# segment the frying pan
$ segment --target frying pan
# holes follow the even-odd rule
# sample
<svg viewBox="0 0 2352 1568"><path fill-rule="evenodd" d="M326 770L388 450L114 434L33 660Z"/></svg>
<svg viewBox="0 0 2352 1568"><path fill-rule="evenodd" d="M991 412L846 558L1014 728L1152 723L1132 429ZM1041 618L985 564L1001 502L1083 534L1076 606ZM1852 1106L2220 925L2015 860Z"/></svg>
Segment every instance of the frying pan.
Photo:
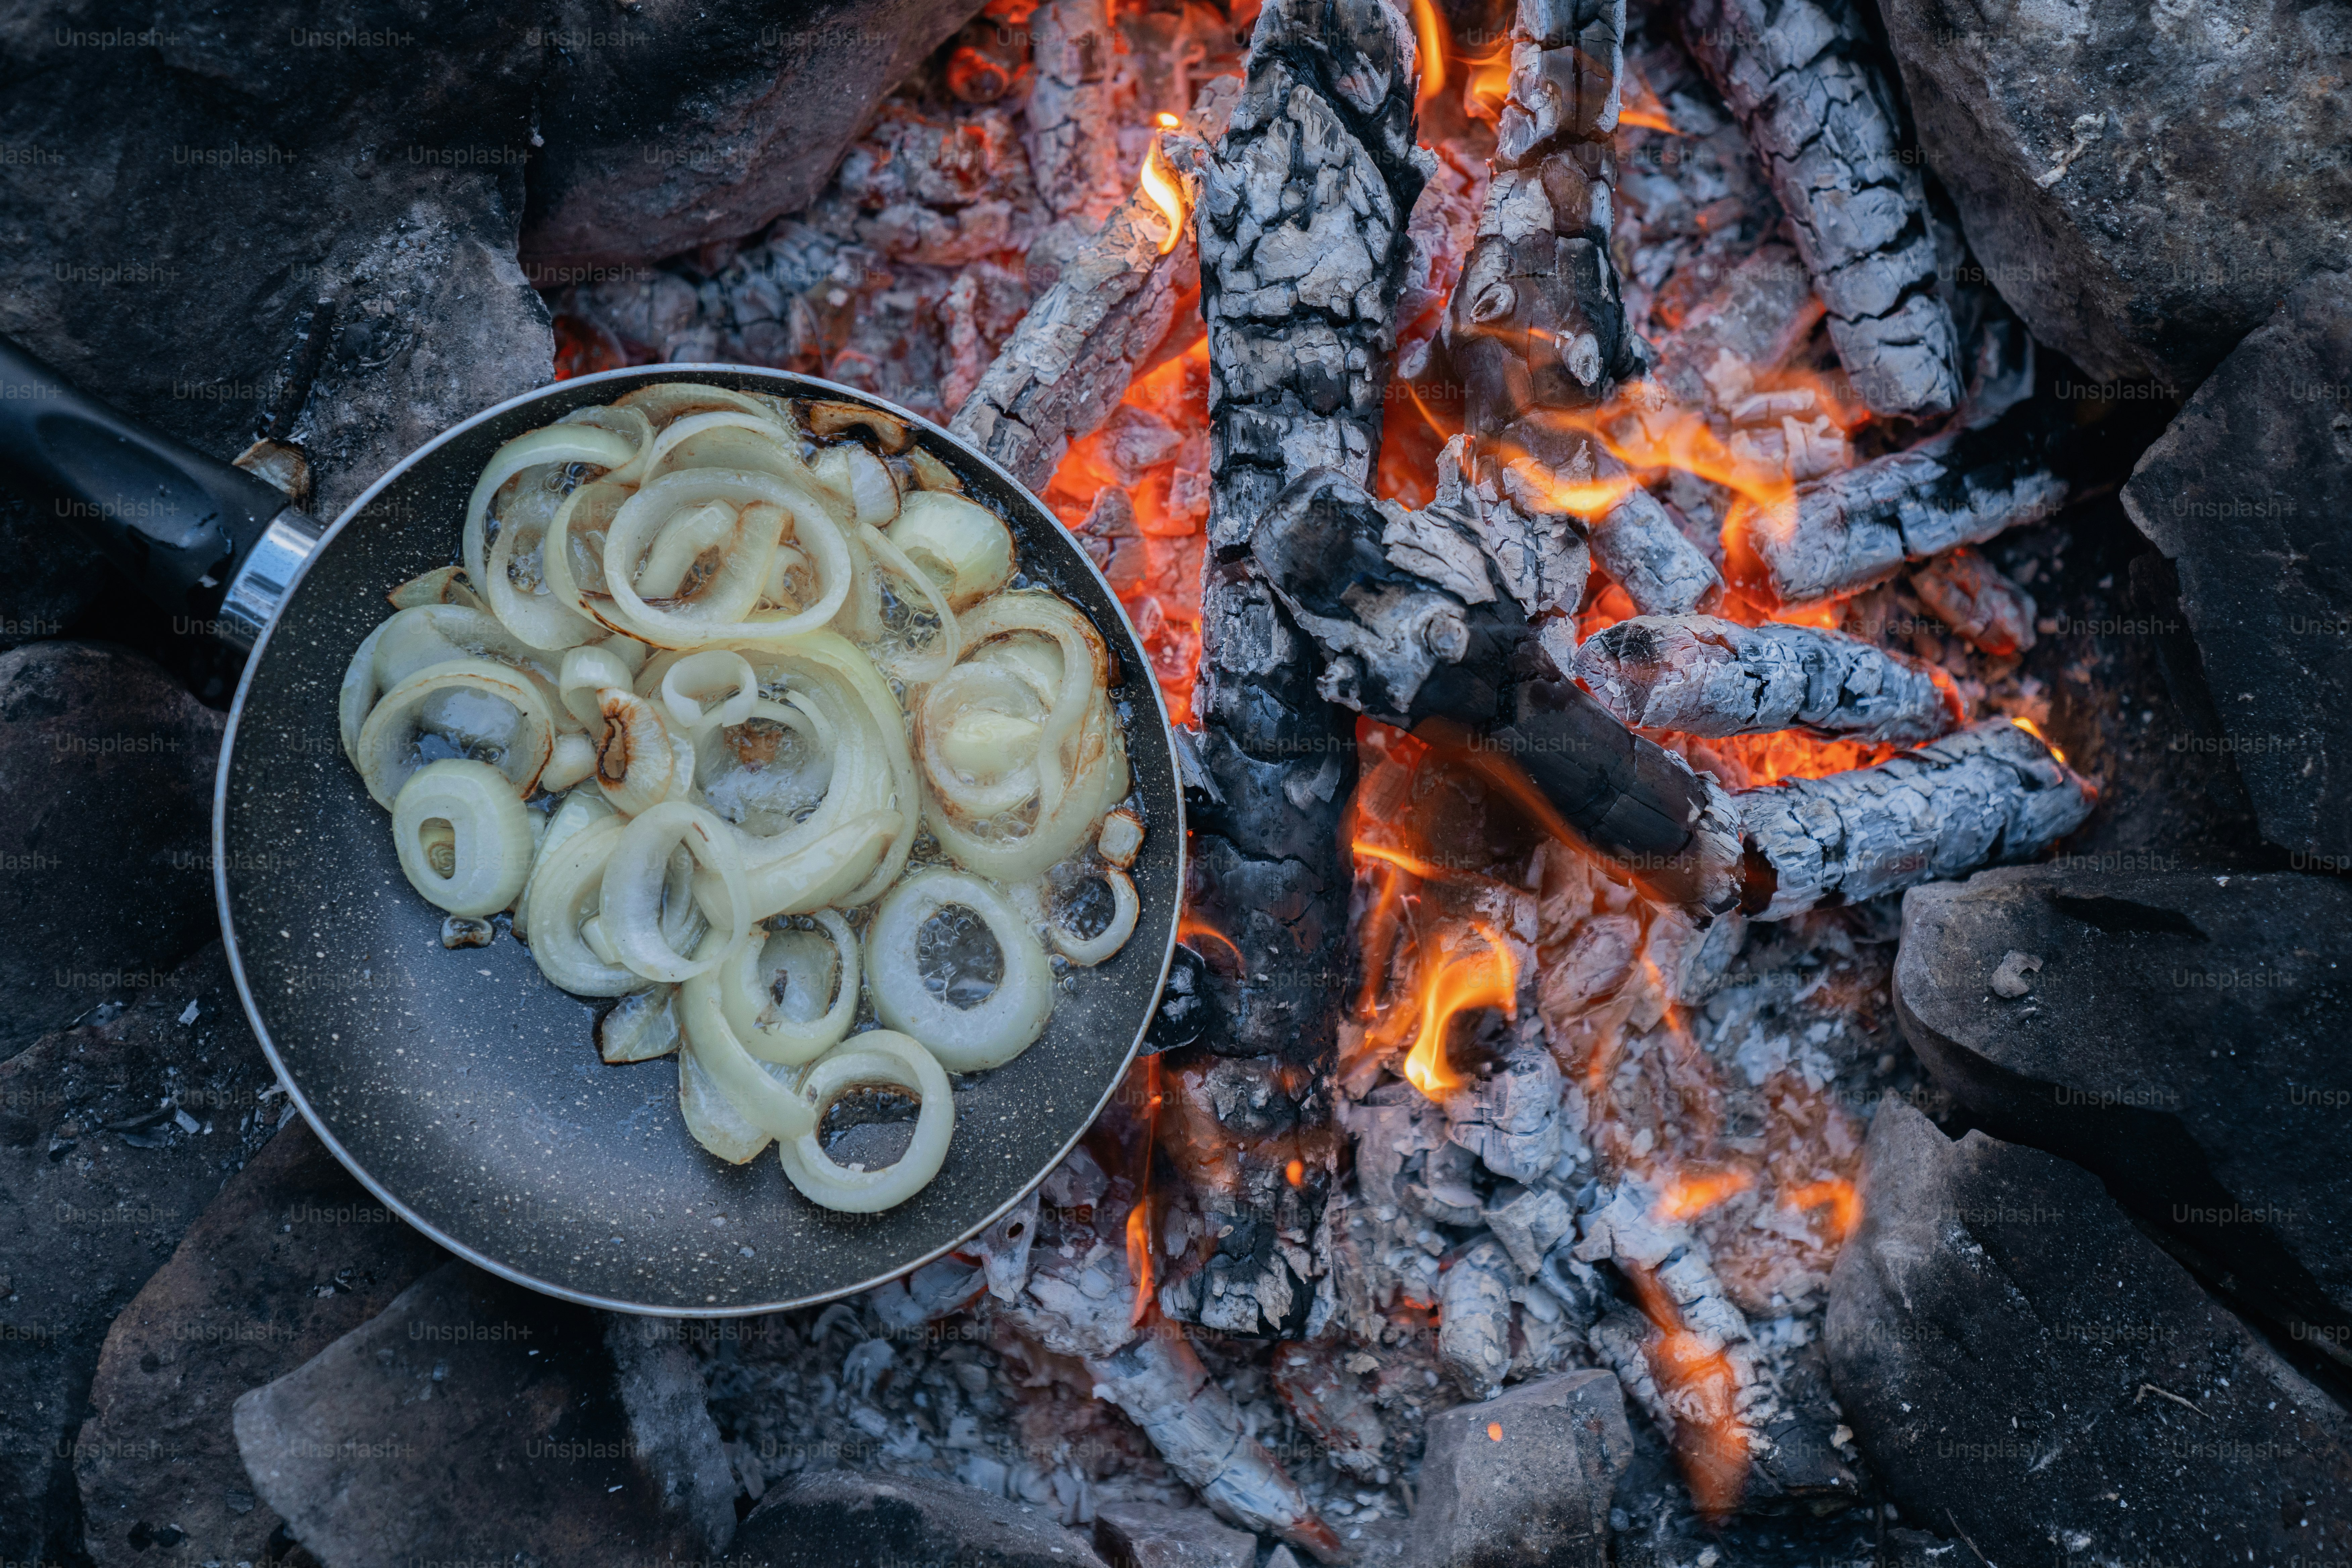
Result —
<svg viewBox="0 0 2352 1568"><path fill-rule="evenodd" d="M218 622L225 639L251 648L224 741L215 802L215 887L228 957L255 1033L301 1112L333 1153L386 1205L454 1253L530 1288L608 1310L677 1316L722 1316L809 1304L866 1288L941 1256L1007 1213L1053 1168L1115 1092L1150 1019L1174 947L1185 830L1169 720L1137 636L1101 575L1054 516L998 466L934 425L846 386L753 366L656 365L578 376L511 399L456 426L400 461L322 531L261 480L195 452L70 389L47 366L0 340L0 460L24 482L58 494L142 587L175 612ZM1013 528L1024 574L1079 605L1107 639L1122 683L1112 689L1148 833L1132 875L1143 913L1123 951L1094 970L1073 970L1042 1039L1006 1067L957 1080L956 1132L944 1169L917 1197L880 1215L838 1215L792 1189L772 1152L730 1167L693 1142L677 1108L677 1059L604 1065L591 1041L595 1007L551 986L510 935L480 949L444 950L441 912L416 896L399 869L386 817L340 751L335 695L357 644L389 614L387 589L453 560L474 479L500 443L570 412L663 380L857 404L896 417Z"/></svg>

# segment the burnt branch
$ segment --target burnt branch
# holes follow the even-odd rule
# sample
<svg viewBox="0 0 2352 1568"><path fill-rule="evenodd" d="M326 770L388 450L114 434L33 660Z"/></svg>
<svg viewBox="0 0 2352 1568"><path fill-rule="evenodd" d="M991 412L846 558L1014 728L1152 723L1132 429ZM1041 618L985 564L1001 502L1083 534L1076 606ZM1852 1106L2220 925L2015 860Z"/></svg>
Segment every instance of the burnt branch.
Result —
<svg viewBox="0 0 2352 1568"><path fill-rule="evenodd" d="M1372 474L1394 336L1393 311L1411 250L1404 225L1432 163L1413 142L1413 40L1404 21L1380 0L1278 0L1262 11L1230 127L1203 168L1197 217L1211 374L1211 503L1203 586L1192 909L1215 931L1213 1016L1202 1047L1232 1061L1212 1110L1239 1136L1270 1116L1313 1134L1329 1115L1324 1094L1339 1005L1349 877L1338 844L1339 819L1355 773L1351 720L1319 691L1314 651L1251 552L1279 495L1314 469L1362 487ZM1315 1263L1289 1237L1312 1234L1316 1215L1290 1215L1252 1185L1201 1197L1229 1249L1254 1237L1245 1268L1229 1268L1215 1315L1236 1332L1285 1333L1305 1319ZM1197 1296L1176 1309L1204 1310Z"/></svg>
<svg viewBox="0 0 2352 1568"><path fill-rule="evenodd" d="M1769 592L1784 605L1803 605L1855 594L1893 577L1909 561L1924 559L2051 516L2080 493L2079 457L2084 447L2049 409L2029 404L1985 426L1951 432L1799 489L1792 518L1785 526L1769 523L1751 529L1748 542Z"/></svg>
<svg viewBox="0 0 2352 1568"><path fill-rule="evenodd" d="M2037 608L2034 598L1976 551L1961 547L1937 557L1910 573L1910 584L1923 603L1969 645L1990 656L2007 656L2032 648L2036 639L2035 622Z"/></svg>
<svg viewBox="0 0 2352 1568"><path fill-rule="evenodd" d="M1958 342L1950 311L1936 290L1936 256L1919 165L1904 158L1893 96L1860 21L1846 0L1691 0L1682 17L1685 42L1755 144L1828 316L1831 338L1864 403L1877 413L1927 418L1952 411L1961 397Z"/></svg>
<svg viewBox="0 0 2352 1568"><path fill-rule="evenodd" d="M1032 490L1044 489L1072 443L1099 429L1166 338L1198 271L1198 251L1190 214L1173 248L1164 248L1168 223L1158 205L1139 188L1118 205L1063 268L1055 282L1034 303L950 423L951 430L976 444ZM1184 133L1170 132L1160 137L1160 155L1183 188L1188 207L1195 204L1207 143L1223 133L1233 96L1222 79L1195 110Z"/></svg>
<svg viewBox="0 0 2352 1568"><path fill-rule="evenodd" d="M1964 716L1958 691L1944 672L1861 639L1813 627L1771 623L1751 627L1712 617L1636 617L1610 626L1576 647L1574 673L1612 714L1630 726L1712 738L1799 729L1822 738L1882 742L1927 741L1948 731Z"/></svg>
<svg viewBox="0 0 2352 1568"><path fill-rule="evenodd" d="M2096 799L2094 787L2069 769L2042 740L2007 719L1991 719L1875 766L1817 779L1795 779L1735 795L1748 863L1744 909L1767 920L1781 919L1823 903L1855 903L1927 881L1956 879L1984 868L2032 859L2084 821Z"/></svg>

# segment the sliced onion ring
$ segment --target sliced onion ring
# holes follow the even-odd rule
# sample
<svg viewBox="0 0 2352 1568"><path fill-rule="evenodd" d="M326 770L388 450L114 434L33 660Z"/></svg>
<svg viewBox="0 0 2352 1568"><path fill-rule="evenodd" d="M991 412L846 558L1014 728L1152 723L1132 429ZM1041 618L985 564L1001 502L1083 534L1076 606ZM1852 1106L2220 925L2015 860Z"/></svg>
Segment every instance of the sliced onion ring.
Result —
<svg viewBox="0 0 2352 1568"><path fill-rule="evenodd" d="M493 498L508 481L526 468L551 463L584 463L607 470L625 466L637 455L636 444L625 435L586 424L558 424L526 433L499 447L481 474L469 499L462 539L463 558L468 576L477 588L486 590L490 580L487 569L487 511Z"/></svg>
<svg viewBox="0 0 2352 1568"><path fill-rule="evenodd" d="M603 876L625 826L619 817L608 816L591 822L541 855L530 875L524 910L534 961L547 979L562 989L582 996L616 996L645 988L645 981L626 967L598 957L582 935L582 924L600 908Z"/></svg>
<svg viewBox="0 0 2352 1568"><path fill-rule="evenodd" d="M1111 891L1114 902L1113 916L1104 930L1092 938L1081 937L1060 921L1060 906L1049 898L1049 937L1057 952L1076 964L1091 968L1115 955L1131 936L1139 921L1139 902L1131 879L1122 870L1104 867L1086 879L1099 879Z"/></svg>
<svg viewBox="0 0 2352 1568"><path fill-rule="evenodd" d="M445 759L417 769L402 787L392 810L394 844L402 869L420 896L455 916L479 919L506 909L520 891L530 867L533 847L527 811L504 775L486 763ZM446 875L432 863L425 828L432 822L447 822L453 834L447 846L453 865Z"/></svg>
<svg viewBox="0 0 2352 1568"><path fill-rule="evenodd" d="M815 1020L803 1021L782 1016L774 1005L767 979L766 953L772 940L757 931L721 963L716 977L728 1022L746 1050L762 1061L798 1066L814 1060L844 1038L856 1017L862 975L856 935L836 911L826 908L814 915L834 949L837 993L824 1013ZM811 932L779 932L778 936L817 934Z"/></svg>
<svg viewBox="0 0 2352 1568"><path fill-rule="evenodd" d="M671 663L662 677L660 690L663 703L679 729L691 731L704 721L708 711L715 711L720 725L738 725L750 717L758 697L758 681L749 663L740 653L728 649L703 649ZM724 691L729 695L715 710L706 710L704 703L712 694Z"/></svg>
<svg viewBox="0 0 2352 1568"><path fill-rule="evenodd" d="M372 795L389 810L414 767L410 766L412 732L417 712L428 699L439 693L465 689L507 703L518 714L508 752L498 769L519 796L530 795L551 753L554 725L550 708L533 679L508 667L481 659L455 659L425 668L402 681L378 701L359 731L354 761Z"/></svg>
<svg viewBox="0 0 2352 1568"><path fill-rule="evenodd" d="M614 846L604 877L600 910L604 932L622 963L650 981L677 983L693 979L717 965L726 951L747 935L751 920L745 896L738 837L724 822L700 807L671 800L652 806L631 821ZM727 907L721 910L703 904L713 929L698 956L690 959L675 951L660 927L671 850L684 844L701 869L715 876ZM697 879L698 897L705 885Z"/></svg>
<svg viewBox="0 0 2352 1568"><path fill-rule="evenodd" d="M787 1178L810 1201L843 1213L877 1213L906 1202L929 1183L943 1166L953 1135L954 1108L951 1086L935 1056L904 1035L883 1029L855 1036L805 1070L802 1082L818 1125L793 1139L778 1138L778 1152ZM817 1136L824 1114L845 1091L877 1083L911 1090L920 1098L920 1107L911 1143L897 1162L878 1171L851 1170L834 1162Z"/></svg>
<svg viewBox="0 0 2352 1568"><path fill-rule="evenodd" d="M877 910L866 941L866 975L877 1016L885 1026L915 1037L950 1070L967 1072L993 1068L1016 1058L1041 1036L1054 1005L1054 977L1041 944L1002 893L981 879L943 867L913 871L884 897ZM971 1008L956 1006L929 991L917 965L918 931L931 916L948 906L964 906L981 918L1001 952L1003 973L993 993Z"/></svg>

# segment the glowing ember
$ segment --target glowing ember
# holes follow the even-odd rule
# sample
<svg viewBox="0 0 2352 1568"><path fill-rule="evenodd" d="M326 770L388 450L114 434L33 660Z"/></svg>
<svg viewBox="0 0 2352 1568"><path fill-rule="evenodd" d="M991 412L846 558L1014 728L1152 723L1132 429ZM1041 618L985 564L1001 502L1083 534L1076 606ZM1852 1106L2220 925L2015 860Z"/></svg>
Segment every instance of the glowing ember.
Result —
<svg viewBox="0 0 2352 1568"><path fill-rule="evenodd" d="M1831 1207L1834 1234L1832 1239L1841 1242L1852 1234L1862 1217L1862 1205L1858 1191L1853 1182L1842 1178L1806 1184L1789 1191L1783 1198L1784 1206L1800 1211L1826 1206Z"/></svg>
<svg viewBox="0 0 2352 1568"><path fill-rule="evenodd" d="M1755 1184L1753 1176L1742 1172L1728 1172L1711 1175L1676 1174L1669 1177L1664 1184L1657 1207L1658 1216L1664 1220L1687 1220L1713 1209L1738 1194L1750 1190Z"/></svg>
<svg viewBox="0 0 2352 1568"><path fill-rule="evenodd" d="M1173 250L1182 236L1187 210L1182 189L1161 158L1159 138L1155 137L1147 150L1139 175L1140 189L1160 213L1167 226L1167 234L1159 243L1159 251L1164 255Z"/></svg>
<svg viewBox="0 0 2352 1568"><path fill-rule="evenodd" d="M1403 1077L1424 1095L1435 1100L1462 1087L1463 1080L1450 1068L1444 1039L1454 1017L1474 1009L1492 1007L1516 1017L1517 966L1497 932L1485 922L1474 922L1468 931L1441 944L1417 980L1419 1028L1402 1068Z"/></svg>
<svg viewBox="0 0 2352 1568"><path fill-rule="evenodd" d="M1499 1442L1503 1440L1503 1429L1499 1422L1489 1422L1487 1428L1487 1434L1491 1441Z"/></svg>
<svg viewBox="0 0 2352 1568"><path fill-rule="evenodd" d="M2023 717L2013 717L2011 722L2017 727L2042 742L2062 765L2066 763L2066 755L2063 751L2052 742L2039 726L2031 720Z"/></svg>
<svg viewBox="0 0 2352 1568"><path fill-rule="evenodd" d="M1687 1328L1673 1299L1650 1270L1629 1265L1624 1271L1643 1312L1659 1331L1659 1337L1646 1348L1652 1373L1675 1417L1674 1444L1695 1503L1702 1515L1718 1521L1736 1510L1747 1488L1749 1438L1736 1414L1737 1375L1722 1348Z"/></svg>
<svg viewBox="0 0 2352 1568"><path fill-rule="evenodd" d="M1238 977L1243 961L1239 946L1217 927L1200 918L1188 907L1179 912L1178 942L1190 948L1213 968L1224 970Z"/></svg>
<svg viewBox="0 0 2352 1568"><path fill-rule="evenodd" d="M1285 1170L1286 1177L1288 1184L1295 1187L1303 1185L1305 1178L1305 1165L1302 1159L1294 1157L1287 1163Z"/></svg>

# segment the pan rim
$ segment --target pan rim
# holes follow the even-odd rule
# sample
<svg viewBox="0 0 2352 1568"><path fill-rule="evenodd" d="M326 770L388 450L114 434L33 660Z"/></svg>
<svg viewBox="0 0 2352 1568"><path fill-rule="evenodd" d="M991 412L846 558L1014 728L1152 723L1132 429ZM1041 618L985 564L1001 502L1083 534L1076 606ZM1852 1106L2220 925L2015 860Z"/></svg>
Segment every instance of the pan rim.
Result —
<svg viewBox="0 0 2352 1568"><path fill-rule="evenodd" d="M722 1320L787 1310L846 1299L910 1274L955 1250L1003 1219L1035 1192L1099 1119L1136 1060L1164 988L1178 944L1178 921L1171 921L1148 1005L1120 1063L1087 1116L1044 1167L1022 1183L1010 1198L950 1241L870 1279L811 1295L756 1303L700 1308L646 1304L602 1296L543 1279L488 1255L433 1225L379 1181L330 1131L284 1061L250 987L229 902L226 824L230 766L250 689L281 617L273 615L247 656L226 720L214 784L212 815L213 882L226 962L246 1017L289 1100L339 1163L402 1220L454 1256L504 1279L557 1300L633 1316L688 1320ZM721 362L673 362L592 373L554 381L500 402L446 428L397 460L343 509L292 575L281 603L290 603L313 565L380 492L467 431L556 392L611 381L701 380L715 373L772 380L877 409L928 432L993 474L1050 518L1043 501L992 458L940 425L869 393L825 379L769 367ZM1148 689L1171 765L1176 887L1183 887L1190 847L1181 755L1162 690L1145 661L1140 685ZM1122 604L1087 552L1073 546L1069 552L1101 588L1133 651L1143 642Z"/></svg>

